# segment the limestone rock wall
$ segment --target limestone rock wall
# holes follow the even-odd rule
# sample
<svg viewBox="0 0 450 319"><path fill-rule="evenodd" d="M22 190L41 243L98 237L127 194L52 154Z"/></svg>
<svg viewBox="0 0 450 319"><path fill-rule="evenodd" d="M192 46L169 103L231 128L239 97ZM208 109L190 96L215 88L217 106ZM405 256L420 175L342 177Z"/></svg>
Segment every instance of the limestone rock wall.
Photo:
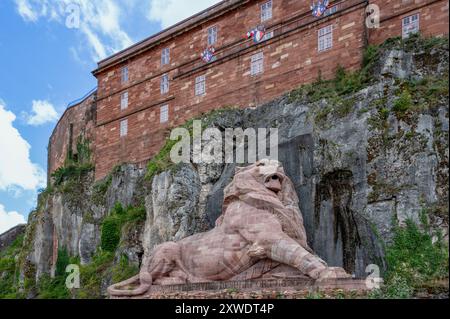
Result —
<svg viewBox="0 0 450 319"><path fill-rule="evenodd" d="M15 227L2 234L0 234L0 253L10 246L17 238L25 233L26 225L19 225Z"/></svg>

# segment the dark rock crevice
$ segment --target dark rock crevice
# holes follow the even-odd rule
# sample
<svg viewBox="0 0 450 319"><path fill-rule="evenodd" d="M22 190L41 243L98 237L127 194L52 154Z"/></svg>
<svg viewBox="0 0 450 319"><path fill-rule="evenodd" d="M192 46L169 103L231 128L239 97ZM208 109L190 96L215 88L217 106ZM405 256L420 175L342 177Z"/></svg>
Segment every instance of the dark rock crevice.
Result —
<svg viewBox="0 0 450 319"><path fill-rule="evenodd" d="M326 212L331 218L333 222L329 227L332 227L334 246L336 248L341 247L343 267L350 273L355 273L355 265L357 248L361 247L361 240L358 228L358 224L355 215L356 213L352 210L353 182L353 174L349 171L335 171L324 176L316 187L315 216L316 227L320 227L322 211L325 207ZM323 205L324 201L330 205Z"/></svg>

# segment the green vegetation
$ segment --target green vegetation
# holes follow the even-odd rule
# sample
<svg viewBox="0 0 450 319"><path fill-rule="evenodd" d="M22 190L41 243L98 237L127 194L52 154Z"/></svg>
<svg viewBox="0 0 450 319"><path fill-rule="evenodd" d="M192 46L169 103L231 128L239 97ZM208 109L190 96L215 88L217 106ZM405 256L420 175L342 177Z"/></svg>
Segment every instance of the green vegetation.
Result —
<svg viewBox="0 0 450 319"><path fill-rule="evenodd" d="M93 256L91 264L80 266L81 288L73 291L74 298L81 299L101 299L105 297L102 294L102 287L107 283L113 282L116 283L130 278L139 272L137 265L130 263L128 259L125 255L121 256L118 264L114 266L114 253L101 251L100 250Z"/></svg>
<svg viewBox="0 0 450 319"><path fill-rule="evenodd" d="M448 37L424 37L421 33L417 33L409 36L407 39L403 39L400 37L398 37L387 40L385 46L390 47L394 46L397 47L399 46L408 52L414 51L417 52L423 50L426 54L430 52L433 48L440 47L448 47Z"/></svg>
<svg viewBox="0 0 450 319"><path fill-rule="evenodd" d="M12 244L9 248L0 254L0 299L13 299L22 297L18 293L18 286L19 266L16 258L19 254L23 244L24 236L22 235L17 238Z"/></svg>
<svg viewBox="0 0 450 319"><path fill-rule="evenodd" d="M379 55L379 48L375 46L369 46L364 52L362 69L355 72L346 72L344 68L340 66L337 68L334 79L325 81L322 78L320 74L315 83L304 85L288 94L288 103L300 101L311 103L324 99L331 99L336 101L337 97L346 95L357 92L369 83L371 82L374 65L378 59Z"/></svg>
<svg viewBox="0 0 450 319"><path fill-rule="evenodd" d="M91 162L91 158L90 141L86 139L82 136L80 136L77 141L76 150L77 148L77 155L75 156L69 151L65 162L63 166L56 170L52 175L53 181L53 185L57 186L61 185L66 181L70 179L79 179L86 174L93 170L95 168Z"/></svg>
<svg viewBox="0 0 450 319"><path fill-rule="evenodd" d="M388 266L388 270L385 276L385 287L372 293L370 297L377 298L410 298L423 287L440 279L448 278L449 267L448 262L448 247L443 241L440 234L432 234L426 222L423 226L424 229L420 229L413 221L408 220L405 227L396 226L393 243L386 248L386 259ZM433 242L433 236L436 236L437 241ZM426 220L422 217L423 223Z"/></svg>
<svg viewBox="0 0 450 319"><path fill-rule="evenodd" d="M83 176L89 172L93 170L93 165L89 163L87 164L78 165L76 164L69 164L66 166L61 167L55 171L52 175L52 177L54 180L54 186L58 186L62 184L66 181L73 178L80 179L82 175Z"/></svg>
<svg viewBox="0 0 450 319"><path fill-rule="evenodd" d="M114 258L114 254L110 252L103 252L99 250L93 257L91 263L80 268L80 279L81 277L80 289L75 291L75 297L79 299L100 299L103 297L101 292L102 282L104 279L105 275L111 267L113 263Z"/></svg>
<svg viewBox="0 0 450 319"><path fill-rule="evenodd" d="M177 166L170 160L170 153L172 149L180 140L172 140L168 138L165 145L162 148L159 153L152 158L149 162L147 166L146 180L150 180L156 175L166 170L172 169ZM232 110L236 110L236 107L232 106L226 106L226 107L209 112L199 117L189 120L183 125L180 127L187 129L190 133L191 140L193 133L193 125L194 121L199 120L202 122L202 129L206 128L213 124L216 119L220 118L221 115Z"/></svg>
<svg viewBox="0 0 450 319"><path fill-rule="evenodd" d="M379 56L379 48L375 46L369 46L364 53L362 69L355 72L347 72L343 67L339 66L336 70L334 79L330 80L323 80L320 74L318 78L314 83L304 85L288 94L287 97L288 103L301 102L310 103L314 103L319 101L326 100L327 106L320 105L316 112L315 121L322 126L326 121L329 114L336 117L341 118L345 117L350 114L354 108L357 101L355 98L349 98L348 95L359 91L369 84L372 80L373 69Z"/></svg>
<svg viewBox="0 0 450 319"><path fill-rule="evenodd" d="M101 228L101 244L90 264L80 266L81 288L70 290L66 288L66 266L73 264L80 265L79 258L70 256L66 248L59 248L54 279L47 275L42 276L37 283L35 282L36 268L30 263L23 259L24 251L29 251L25 247L29 240L24 241L24 236L19 237L8 249L0 255L0 299L24 298L29 295L35 296L39 299L97 298L102 298L102 288L106 283L119 282L129 278L138 273L139 269L137 265L130 262L124 254L115 263L115 258L123 230L133 228L135 224L145 221L146 213L144 206L124 208L117 203L110 215L104 219ZM19 284L19 266L22 262L25 273L24 284Z"/></svg>
<svg viewBox="0 0 450 319"><path fill-rule="evenodd" d="M419 80L411 80L403 81L400 85L401 89L399 98L395 103L394 107L402 111L409 108L413 108L413 110L424 110L428 109L432 110L444 101L448 100L449 94L449 84L448 69L445 76L435 76L433 75L424 77Z"/></svg>
<svg viewBox="0 0 450 319"><path fill-rule="evenodd" d="M324 100L327 105L320 104L315 112L315 122L321 126L325 123L329 115L342 118L350 114L356 103L355 99L349 99L348 95L355 93L372 83L374 71L382 52L394 48L402 48L407 51L424 52L425 57L436 47L448 46L448 38L424 38L419 35L415 35L405 40L398 38L389 39L380 46L367 46L363 56L362 68L355 72L347 72L341 67L337 68L334 79L330 80L323 80L320 72L317 80L311 84L304 85L288 94L287 97L288 103L300 102L307 103L313 103ZM409 112L418 108L433 108L441 101L448 97L448 75L439 77L429 76L417 81L405 81L400 84L400 89L398 93L398 99L394 101L393 111L399 118L403 118ZM384 127L390 112L386 107L388 100L384 97L371 102L371 106L379 109L379 115L371 119L371 126ZM362 114L370 110L361 110Z"/></svg>
<svg viewBox="0 0 450 319"><path fill-rule="evenodd" d="M64 276L66 272L66 268L70 263L70 258L68 252L66 248L62 248L64 249L59 249L58 254L58 259L57 259L55 275L58 276Z"/></svg>
<svg viewBox="0 0 450 319"><path fill-rule="evenodd" d="M139 273L139 269L136 264L132 264L130 263L128 258L126 255L122 255L118 264L112 268L112 282L117 283L128 279Z"/></svg>
<svg viewBox="0 0 450 319"><path fill-rule="evenodd" d="M69 299L71 295L69 290L65 287L65 276L59 276L52 278L48 275L43 275L40 279L36 286L37 292L37 299Z"/></svg>
<svg viewBox="0 0 450 319"><path fill-rule="evenodd" d="M128 223L134 223L142 221L145 221L146 215L145 207L142 206L137 208L131 207L124 209L120 203L116 203L115 207L109 216L103 220L101 231L101 247L102 251L109 252L115 252L119 245L121 236L121 232L124 225Z"/></svg>
<svg viewBox="0 0 450 319"><path fill-rule="evenodd" d="M34 287L36 295L38 299L68 299L72 297L72 293L66 286L66 275L67 277L66 269L68 265L73 264L79 264L79 259L70 257L66 248L59 248L58 251L58 256L56 264L55 275L54 279L47 275L43 275Z"/></svg>
<svg viewBox="0 0 450 319"><path fill-rule="evenodd" d="M104 179L99 181L94 184L93 189L92 200L94 204L100 205L104 204L105 197L108 190L112 183L113 177L116 174L120 172L121 168L124 164L117 164L112 170Z"/></svg>
<svg viewBox="0 0 450 319"><path fill-rule="evenodd" d="M306 295L306 299L313 300L325 299L327 297L321 292L309 292L307 296Z"/></svg>
<svg viewBox="0 0 450 319"><path fill-rule="evenodd" d="M170 159L170 153L172 149L180 140L170 140L169 138L164 146L157 155L153 157L151 161L148 163L147 170L146 179L150 180L154 176L168 169L173 166L173 164Z"/></svg>
<svg viewBox="0 0 450 319"><path fill-rule="evenodd" d="M393 106L393 110L396 114L398 118L401 118L403 114L407 112L412 106L413 105L412 98L408 90L403 90L399 98L395 101Z"/></svg>

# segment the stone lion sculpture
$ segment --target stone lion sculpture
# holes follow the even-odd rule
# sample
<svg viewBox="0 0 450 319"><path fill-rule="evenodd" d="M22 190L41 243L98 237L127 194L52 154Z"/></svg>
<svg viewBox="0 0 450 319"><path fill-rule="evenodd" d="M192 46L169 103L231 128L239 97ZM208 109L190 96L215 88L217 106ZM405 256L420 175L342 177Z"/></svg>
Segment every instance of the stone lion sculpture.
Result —
<svg viewBox="0 0 450 319"><path fill-rule="evenodd" d="M324 261L314 254L308 245L302 217L298 204L299 201L293 185L278 161L262 160L253 165L237 169L233 180L224 191L224 200L222 214L217 221L214 229L184 239L178 242L168 242L155 247L151 255L143 260L140 274L128 280L107 288L111 297L129 297L142 295L150 291L152 285L168 285L219 281L242 280L261 278L270 273L276 277L295 273L319 280L334 278L346 278L351 277L341 268L328 267Z"/></svg>

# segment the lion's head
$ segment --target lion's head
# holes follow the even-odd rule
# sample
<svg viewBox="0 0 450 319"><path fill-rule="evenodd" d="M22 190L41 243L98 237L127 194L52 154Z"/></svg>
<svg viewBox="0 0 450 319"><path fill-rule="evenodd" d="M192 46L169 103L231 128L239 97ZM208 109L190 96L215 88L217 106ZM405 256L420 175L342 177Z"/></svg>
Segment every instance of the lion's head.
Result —
<svg viewBox="0 0 450 319"><path fill-rule="evenodd" d="M307 248L306 234L303 223L303 219L298 205L299 200L292 182L286 175L280 162L272 160L265 159L249 166L236 168L236 172L232 182L224 189L224 200L222 214L215 225L220 226L230 204L235 201L242 201L256 208L269 211L278 217L285 233L297 241L303 246Z"/></svg>

